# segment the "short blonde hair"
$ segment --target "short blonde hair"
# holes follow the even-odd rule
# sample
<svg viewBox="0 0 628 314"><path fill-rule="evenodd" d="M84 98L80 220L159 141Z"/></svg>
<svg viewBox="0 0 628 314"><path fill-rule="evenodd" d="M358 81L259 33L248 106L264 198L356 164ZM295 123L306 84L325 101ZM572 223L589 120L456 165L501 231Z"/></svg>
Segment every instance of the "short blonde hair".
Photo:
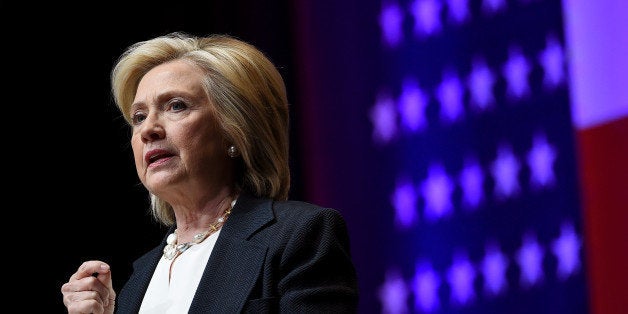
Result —
<svg viewBox="0 0 628 314"><path fill-rule="evenodd" d="M134 99L139 82L148 71L161 64L175 60L185 60L197 66L206 73L205 89L209 98L213 104L219 126L224 137L237 148L241 155L236 171L236 182L237 188L249 191L259 197L266 197L278 200L287 200L290 186L288 123L289 119L288 104L285 85L280 73L265 54L250 44L229 35L212 35L205 37L198 37L179 32L175 32L131 45L121 55L111 73L111 83L114 100L126 121L130 124L130 107ZM151 211L157 220L167 225L174 224L174 215L171 205L151 194Z"/></svg>

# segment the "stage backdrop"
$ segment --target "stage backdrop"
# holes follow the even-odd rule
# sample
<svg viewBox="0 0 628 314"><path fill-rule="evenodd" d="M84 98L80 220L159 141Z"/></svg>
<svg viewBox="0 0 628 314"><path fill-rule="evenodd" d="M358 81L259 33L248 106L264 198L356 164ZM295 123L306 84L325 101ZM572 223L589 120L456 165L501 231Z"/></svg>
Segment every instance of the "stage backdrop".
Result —
<svg viewBox="0 0 628 314"><path fill-rule="evenodd" d="M626 113L626 37L626 6L615 1L501 0L451 0L303 1L295 9L298 25L299 123L303 177L307 180L306 199L339 209L347 217L361 289L360 313L590 313L625 313L626 303L626 259L626 196L626 119L613 122L611 127L587 131L589 127L614 120ZM620 108L590 122L583 110L602 107ZM606 70L615 74L605 78Z"/></svg>
<svg viewBox="0 0 628 314"><path fill-rule="evenodd" d="M9 262L27 276L16 295L27 298L20 305L36 312L65 313L59 288L85 259L100 259L111 263L117 291L131 274L131 262L160 242L166 231L150 219L146 192L137 179L124 123L112 103L108 76L116 58L129 44L177 29L197 34L229 33L256 44L272 58L286 79L292 113L291 145L292 197L338 209L347 220L360 288L360 313L565 313L624 314L628 312L628 139L628 7L623 0L282 0L278 1L214 0L163 6L105 1L83 9L62 2L26 3L21 11L0 3L13 19L6 19L12 59L25 54L25 62L12 61L10 94L18 97L28 114L14 116L27 133L13 130L6 136L8 152L16 154L7 173L16 173L10 192L28 232L19 232ZM33 191L24 198L24 186ZM89 35L76 37L77 29ZM43 270L31 265L40 261Z"/></svg>

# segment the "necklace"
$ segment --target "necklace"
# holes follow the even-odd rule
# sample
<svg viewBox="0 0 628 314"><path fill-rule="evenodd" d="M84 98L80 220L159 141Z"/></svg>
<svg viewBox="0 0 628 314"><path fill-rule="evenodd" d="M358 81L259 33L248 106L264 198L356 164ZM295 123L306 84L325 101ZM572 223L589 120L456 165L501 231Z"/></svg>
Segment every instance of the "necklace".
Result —
<svg viewBox="0 0 628 314"><path fill-rule="evenodd" d="M221 228L230 214L232 209L236 202L235 198L231 203L229 208L227 208L221 216L214 223L209 226L209 230L197 234L192 238L195 240L185 243L177 244L177 229L167 237L167 244L163 250L163 257L169 260L173 259L180 254L184 252L189 248L194 245L199 244L212 234Z"/></svg>

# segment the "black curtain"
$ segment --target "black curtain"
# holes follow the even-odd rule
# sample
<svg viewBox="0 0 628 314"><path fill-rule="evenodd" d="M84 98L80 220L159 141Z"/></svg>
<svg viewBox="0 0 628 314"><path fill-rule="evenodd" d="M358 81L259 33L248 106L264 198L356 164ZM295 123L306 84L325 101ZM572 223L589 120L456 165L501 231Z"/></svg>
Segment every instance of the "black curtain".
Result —
<svg viewBox="0 0 628 314"><path fill-rule="evenodd" d="M249 1L218 0L199 2L189 1L132 3L120 1L93 3L1 3L3 28L6 32L4 45L6 93L8 97L5 131L7 158L13 159L5 177L10 186L6 194L7 212L12 219L8 221L7 228L16 230L9 241L17 245L8 264L26 277L17 280L23 306L30 311L50 313L65 313L60 287L84 260L101 259L111 264L115 287L117 292L130 274L132 261L159 243L165 231L149 216L147 194L137 178L129 144L129 131L112 101L109 82L110 71L119 54L130 44L174 31L182 31L197 35L216 33L230 34L253 44L265 52L278 67L286 82L291 104L297 98L294 71L290 1ZM293 145L291 161L293 179L291 198L300 198L302 194L298 149ZM292 128L291 139L299 137ZM299 106L292 106L294 118Z"/></svg>

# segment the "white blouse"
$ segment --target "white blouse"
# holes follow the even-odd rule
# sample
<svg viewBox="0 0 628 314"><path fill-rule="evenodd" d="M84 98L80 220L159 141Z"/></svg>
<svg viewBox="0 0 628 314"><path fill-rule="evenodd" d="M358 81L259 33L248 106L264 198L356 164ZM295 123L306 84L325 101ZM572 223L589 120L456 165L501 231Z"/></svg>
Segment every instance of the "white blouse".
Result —
<svg viewBox="0 0 628 314"><path fill-rule="evenodd" d="M217 239L222 229L220 229L202 242L192 246L171 261L162 257L159 262L153 275L143 299L139 312L143 314L156 313L162 314L167 313L174 313L179 314L188 312L199 283ZM169 276L171 264L172 264L172 270L169 281Z"/></svg>

